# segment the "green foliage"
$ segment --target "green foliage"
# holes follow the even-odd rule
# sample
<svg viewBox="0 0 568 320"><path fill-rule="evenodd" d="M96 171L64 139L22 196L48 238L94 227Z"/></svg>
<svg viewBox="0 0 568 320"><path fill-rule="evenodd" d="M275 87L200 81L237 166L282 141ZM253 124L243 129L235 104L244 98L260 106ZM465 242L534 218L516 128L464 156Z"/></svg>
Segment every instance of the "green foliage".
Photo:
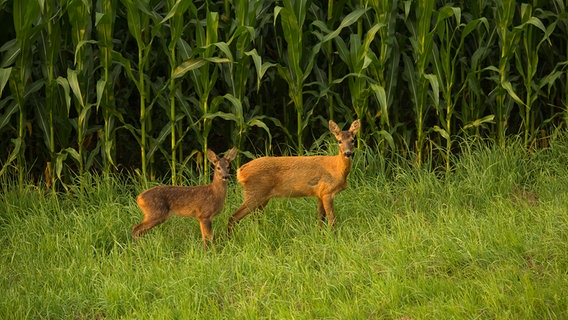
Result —
<svg viewBox="0 0 568 320"><path fill-rule="evenodd" d="M34 0L0 2L1 39L0 54L0 176L18 174L22 183L26 171L55 188L68 185L74 175L99 172L110 175L124 169L138 171L142 179L157 180L169 175L173 184L180 182L185 171L207 171L203 155L207 148L224 151L235 145L249 158L256 154L303 154L325 132L328 118L347 123L359 117L363 125L359 135L359 149L370 148L386 159L411 158L418 163L453 170L452 156L461 152L458 140L471 137L494 139L501 147L506 138L521 134L527 149L541 144L557 131L565 130L568 117L567 21L564 1L523 3L510 0L497 0L443 4L438 1L266 1L101 0L97 1L67 0L56 3Z"/></svg>

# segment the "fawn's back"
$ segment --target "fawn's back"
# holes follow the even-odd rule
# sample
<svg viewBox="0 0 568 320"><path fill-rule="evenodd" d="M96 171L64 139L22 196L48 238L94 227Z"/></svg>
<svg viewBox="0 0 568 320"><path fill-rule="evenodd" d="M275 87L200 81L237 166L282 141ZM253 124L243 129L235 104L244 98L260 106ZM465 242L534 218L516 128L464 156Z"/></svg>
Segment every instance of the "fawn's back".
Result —
<svg viewBox="0 0 568 320"><path fill-rule="evenodd" d="M137 199L138 205L142 208L150 208L154 214L160 213L169 215L174 214L186 217L194 217L199 218L202 214L217 213L221 211L223 207L226 194L226 185L221 184L217 185L210 184L208 185L186 187L188 186L157 186L147 190L140 194Z"/></svg>

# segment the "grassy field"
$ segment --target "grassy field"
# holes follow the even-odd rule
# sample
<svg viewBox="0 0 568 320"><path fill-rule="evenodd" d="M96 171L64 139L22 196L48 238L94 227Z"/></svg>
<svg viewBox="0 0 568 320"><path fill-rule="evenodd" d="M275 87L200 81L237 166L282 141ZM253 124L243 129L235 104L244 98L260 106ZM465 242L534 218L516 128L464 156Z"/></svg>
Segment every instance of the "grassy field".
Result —
<svg viewBox="0 0 568 320"><path fill-rule="evenodd" d="M155 228L139 241L133 240L129 229L142 219L134 200L141 187L128 178L105 179L97 177L81 181L84 191L72 190L56 197L43 195L35 186L20 192L8 182L4 182L0 207L0 319L45 318L68 319L383 319L568 319L568 141L564 137L551 142L551 148L529 153L515 142L503 149L466 144L453 172L447 176L406 163L388 164L370 154L359 154L350 178L350 187L336 198L337 226L335 231L317 228L316 200L312 199L282 199L271 202L264 213L248 216L238 225L230 239L224 234L229 216L239 205L242 197L238 185L231 185L224 212L214 220L215 243L208 251L203 250L197 220L176 217Z"/></svg>

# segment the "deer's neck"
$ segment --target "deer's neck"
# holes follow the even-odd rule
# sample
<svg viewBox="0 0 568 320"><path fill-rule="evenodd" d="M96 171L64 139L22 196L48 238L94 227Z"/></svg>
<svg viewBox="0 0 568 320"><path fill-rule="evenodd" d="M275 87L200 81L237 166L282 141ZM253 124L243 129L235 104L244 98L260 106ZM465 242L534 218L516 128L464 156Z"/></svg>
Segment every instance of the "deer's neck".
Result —
<svg viewBox="0 0 568 320"><path fill-rule="evenodd" d="M212 182L210 185L211 188L215 194L224 195L226 194L227 186L227 181L223 181L221 177L216 174L215 174Z"/></svg>
<svg viewBox="0 0 568 320"><path fill-rule="evenodd" d="M351 158L347 157L346 157L341 153L336 156L336 162L338 166L338 173L339 171L345 180L350 172L351 164Z"/></svg>

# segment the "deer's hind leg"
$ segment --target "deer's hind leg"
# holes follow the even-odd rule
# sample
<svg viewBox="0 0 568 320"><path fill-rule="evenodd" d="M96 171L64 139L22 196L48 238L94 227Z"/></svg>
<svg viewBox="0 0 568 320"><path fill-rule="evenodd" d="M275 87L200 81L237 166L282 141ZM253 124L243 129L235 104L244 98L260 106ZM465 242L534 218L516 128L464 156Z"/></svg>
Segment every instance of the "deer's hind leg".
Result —
<svg viewBox="0 0 568 320"><path fill-rule="evenodd" d="M157 225L162 223L167 220L170 214L169 210L166 206L162 205L158 205L146 202L143 197L138 197L138 204L144 215L143 221L137 225L132 228L132 232L135 238L143 235L149 230Z"/></svg>
<svg viewBox="0 0 568 320"><path fill-rule="evenodd" d="M228 232L230 233L234 224L235 224L251 212L257 210L262 211L269 201L269 199L257 199L253 197L250 197L245 194L245 199L241 205L233 214L229 219L228 226Z"/></svg>
<svg viewBox="0 0 568 320"><path fill-rule="evenodd" d="M132 232L135 238L136 237L143 236L147 231L159 224L163 223L167 218L168 217L159 217L161 218L153 219L147 219L145 218L141 223L137 225L132 228Z"/></svg>

